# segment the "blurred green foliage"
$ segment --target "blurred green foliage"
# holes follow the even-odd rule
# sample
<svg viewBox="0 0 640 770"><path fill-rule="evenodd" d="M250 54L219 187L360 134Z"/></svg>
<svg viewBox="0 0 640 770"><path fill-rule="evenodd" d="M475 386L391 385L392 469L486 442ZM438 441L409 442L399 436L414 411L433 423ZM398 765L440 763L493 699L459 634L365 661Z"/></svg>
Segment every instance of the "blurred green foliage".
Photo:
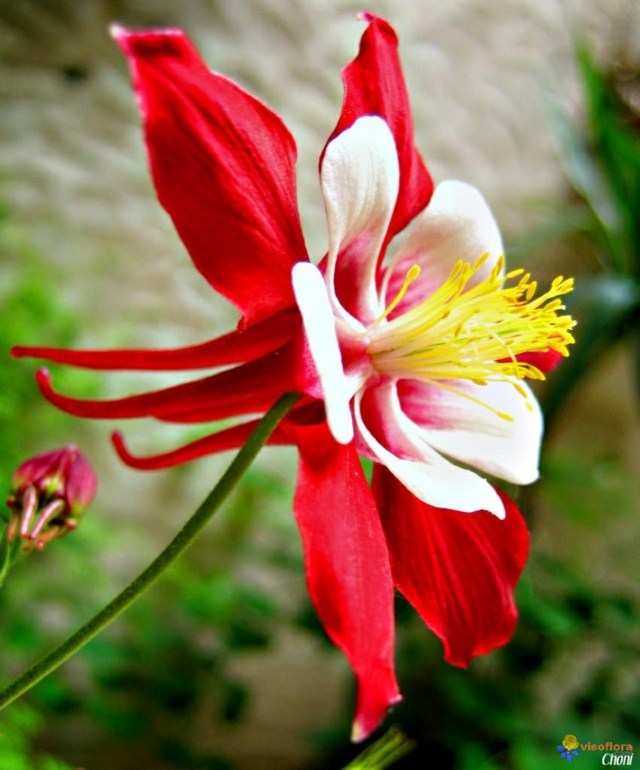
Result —
<svg viewBox="0 0 640 770"><path fill-rule="evenodd" d="M72 770L72 766L41 753L33 754L32 747L33 739L43 730L45 719L30 707L22 703L3 713L0 717L0 755L2 770Z"/></svg>
<svg viewBox="0 0 640 770"><path fill-rule="evenodd" d="M64 444L77 422L65 415L48 407L34 386L33 367L23 362L9 362L9 352L12 345L29 342L39 338L44 328L62 345L72 345L76 335L74 320L50 287L55 282L33 248L12 222L7 209L0 207L0 252L3 262L3 279L0 285L0 306L2 310L2 322L0 326L0 353L3 359L0 368L0 434L2 438L2 451L0 455L0 479L10 478L16 467L30 454L54 447L44 446L41 442L53 440L56 446ZM94 377L88 372L69 371L61 373L66 384L86 394L90 392Z"/></svg>
<svg viewBox="0 0 640 770"><path fill-rule="evenodd" d="M640 362L640 122L637 95L640 90L637 70L603 72L599 69L587 48L578 49L577 60L582 79L585 114L585 125L579 128L565 110L559 98L550 96L547 100L550 124L556 138L561 161L574 196L572 204L558 210L559 227L554 228L568 240L580 234L595 254L599 267L591 276L579 278L574 293L567 298L567 305L578 321L577 340L568 359L551 380L545 394L543 406L548 425L554 421L572 395L575 387L592 369L596 362L616 344L626 340L634 346L636 363ZM629 100L622 96L634 88L635 97ZM640 383L635 388L640 401Z"/></svg>

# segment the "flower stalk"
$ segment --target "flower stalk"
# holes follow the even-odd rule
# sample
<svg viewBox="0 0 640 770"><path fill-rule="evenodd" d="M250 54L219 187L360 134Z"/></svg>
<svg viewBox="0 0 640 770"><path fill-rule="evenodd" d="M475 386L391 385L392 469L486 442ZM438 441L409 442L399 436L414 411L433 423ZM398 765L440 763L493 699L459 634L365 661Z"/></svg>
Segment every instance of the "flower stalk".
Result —
<svg viewBox="0 0 640 770"><path fill-rule="evenodd" d="M398 728L393 727L345 767L344 770L384 770L412 751L415 744L404 735Z"/></svg>
<svg viewBox="0 0 640 770"><path fill-rule="evenodd" d="M282 396L264 416L213 489L176 536L144 571L98 613L61 644L0 692L0 710L7 706L60 666L109 625L146 591L175 560L187 549L237 484L280 421L299 398L299 394L287 393Z"/></svg>

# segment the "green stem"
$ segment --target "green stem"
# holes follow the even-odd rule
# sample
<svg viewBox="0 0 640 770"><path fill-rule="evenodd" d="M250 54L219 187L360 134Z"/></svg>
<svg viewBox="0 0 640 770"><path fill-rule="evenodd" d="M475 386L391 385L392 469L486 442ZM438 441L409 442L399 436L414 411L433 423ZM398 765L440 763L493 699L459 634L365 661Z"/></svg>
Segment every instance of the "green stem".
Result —
<svg viewBox="0 0 640 770"><path fill-rule="evenodd" d="M5 533L0 544L0 588L1 588L8 573L11 565L11 544L5 531Z"/></svg>
<svg viewBox="0 0 640 770"><path fill-rule="evenodd" d="M0 589L3 586L6 578L20 549L21 543L19 538L15 538L11 543L8 539L5 526L5 531L1 546L0 547Z"/></svg>
<svg viewBox="0 0 640 770"><path fill-rule="evenodd" d="M64 642L35 664L0 693L0 709L6 707L57 668L112 622L155 582L162 572L176 560L194 540L235 486L278 424L300 396L290 393L283 395L265 415L214 488L176 536L149 566L118 595L98 613Z"/></svg>

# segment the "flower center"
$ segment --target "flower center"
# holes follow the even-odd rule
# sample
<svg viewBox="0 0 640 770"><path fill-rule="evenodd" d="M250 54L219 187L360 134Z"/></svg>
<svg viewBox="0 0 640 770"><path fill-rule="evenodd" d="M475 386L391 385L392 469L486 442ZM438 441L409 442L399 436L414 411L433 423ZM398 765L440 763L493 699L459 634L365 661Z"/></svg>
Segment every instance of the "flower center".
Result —
<svg viewBox="0 0 640 770"><path fill-rule="evenodd" d="M573 279L555 278L547 292L535 298L538 283L520 268L503 275L504 257L499 259L487 278L468 288L468 283L489 257L486 253L472 265L461 260L456 263L444 283L427 298L393 320L385 320L402 298L409 284L418 275L417 265L411 268L398 294L380 317L369 327L370 341L368 352L375 369L388 376L417 379L462 393L446 381L466 379L482 386L495 381L509 381L525 396L513 379L545 379L542 371L533 364L517 359L523 353L555 351L567 357L567 346L575 341L570 331L576 323L569 315L560 313L566 308L559 298L573 290ZM509 415L498 413L507 420Z"/></svg>

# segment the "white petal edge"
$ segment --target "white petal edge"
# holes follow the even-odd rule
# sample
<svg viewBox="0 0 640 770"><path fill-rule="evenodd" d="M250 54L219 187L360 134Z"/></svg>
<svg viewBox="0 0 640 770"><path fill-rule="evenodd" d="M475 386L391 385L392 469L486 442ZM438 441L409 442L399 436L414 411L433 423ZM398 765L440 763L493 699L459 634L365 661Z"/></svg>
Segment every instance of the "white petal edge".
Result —
<svg viewBox="0 0 640 770"><path fill-rule="evenodd" d="M406 408L407 416L416 422L421 435L428 444L448 457L503 480L517 484L531 484L539 477L539 459L543 428L543 418L537 399L525 383L518 381L517 385L527 396L521 395L509 380L481 386L470 382L456 384L471 396L487 404L488 408L465 397L436 387L425 388L420 406L428 417L422 425L418 413ZM508 421L494 413L491 408L511 415L514 421Z"/></svg>
<svg viewBox="0 0 640 770"><path fill-rule="evenodd" d="M400 275L393 277L401 283L408 268L415 263L424 268L423 277L430 283L424 291L427 295L444 282L456 262L460 259L472 264L485 253L489 253L489 257L479 271L469 282L469 288L486 278L504 251L502 239L497 223L486 200L480 191L472 185L456 180L448 180L438 184L428 205L418 216L406 232L405 238L389 265L386 275L386 281L398 270Z"/></svg>
<svg viewBox="0 0 640 770"><path fill-rule="evenodd" d="M375 315L382 312L375 284L376 263L397 199L399 187L399 162L394 138L386 122L378 116L366 116L360 118L328 144L321 165L321 185L327 219L329 238L327 277L332 299L344 314L348 315L341 307L333 288L338 253L360 236L368 235L367 252L359 279L366 302L375 310Z"/></svg>
<svg viewBox="0 0 640 770"><path fill-rule="evenodd" d="M504 505L496 491L488 482L472 471L454 465L420 439L414 425L402 414L394 385L385 404L384 420L395 420L395 427L402 432L404 440L412 445L420 459L408 459L400 458L387 449L373 436L364 423L361 410L362 391L356 394L354 401L354 413L357 429L360 437L378 461L382 464L416 497L427 504L442 508L468 513L485 510L504 520L506 514Z"/></svg>
<svg viewBox="0 0 640 770"><path fill-rule="evenodd" d="M348 384L344 371L335 326L335 321L323 275L317 267L311 263L299 262L292 268L292 281L295 298L302 317L303 324L310 350L322 387L328 426L336 441L342 444L347 444L354 438L353 422L349 405L350 397Z"/></svg>

